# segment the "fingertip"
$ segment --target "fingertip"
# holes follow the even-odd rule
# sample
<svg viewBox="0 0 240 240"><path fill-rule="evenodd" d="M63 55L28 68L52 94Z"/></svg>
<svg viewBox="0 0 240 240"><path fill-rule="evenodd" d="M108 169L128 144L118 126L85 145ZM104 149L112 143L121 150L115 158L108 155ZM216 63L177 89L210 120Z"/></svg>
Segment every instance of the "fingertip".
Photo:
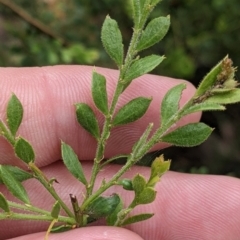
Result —
<svg viewBox="0 0 240 240"><path fill-rule="evenodd" d="M95 226L93 227L87 227L75 229L67 232L51 234L49 235L48 240L64 240L68 239L75 240L83 239L94 240L130 240L128 239L135 240L144 240L140 236L133 232L129 230L123 228L117 227ZM45 232L39 232L41 233L37 233L14 238L11 240L31 240L33 239L38 240L43 240L46 234Z"/></svg>

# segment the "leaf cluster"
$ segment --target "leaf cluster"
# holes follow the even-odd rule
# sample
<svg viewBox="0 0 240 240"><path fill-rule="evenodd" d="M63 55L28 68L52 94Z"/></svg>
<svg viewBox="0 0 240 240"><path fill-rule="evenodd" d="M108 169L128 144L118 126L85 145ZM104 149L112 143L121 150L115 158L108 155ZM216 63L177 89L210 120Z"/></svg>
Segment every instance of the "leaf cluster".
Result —
<svg viewBox="0 0 240 240"><path fill-rule="evenodd" d="M176 124L182 117L198 111L219 110L224 110L226 104L240 102L240 96L237 82L233 79L236 69L232 66L232 62L227 56L214 67L201 82L195 94L184 106L180 106L181 97L186 85L182 84L176 85L167 92L162 101L159 111L159 126L153 133L153 124L150 123L142 135L132 147L132 152L126 155L126 162L117 173L107 180L103 179L99 188L95 189L98 174L108 164L121 156L115 156L108 160L104 159L105 148L112 129L124 125L137 121L146 113L151 103L152 98L142 96L132 99L117 111L116 107L120 96L135 79L151 71L163 61L164 56L150 55L141 58L140 53L159 42L167 33L170 23L169 16L156 18L148 22L149 15L160 0L133 0L133 18L134 24L133 35L125 55L121 32L116 21L107 16L103 24L101 35L101 39L104 47L109 56L115 63L119 69L119 76L116 88L111 101L108 96L105 77L94 70L92 76L91 94L95 107L81 102L75 104L76 119L80 126L88 132L97 142L97 147L90 178L86 176L80 160L71 146L61 141L61 153L63 162L69 171L85 188L85 192L76 196L69 192L72 209L60 198L54 188L55 178L48 179L35 163L35 154L31 144L17 133L23 117L23 107L18 98L13 94L8 103L6 124L0 120L1 133L12 145L16 156L27 165L29 172L23 170L19 168L0 164L0 183L4 184L7 188L22 204L13 203L7 200L4 195L0 193L0 206L4 213L0 212L0 218L42 220L50 221L47 234L77 227L83 227L100 218L104 218L109 226L123 226L151 218L153 213L142 213L137 215L131 214L135 207L144 204L150 204L155 200L157 192L154 188L163 175L170 167L170 160L165 160L162 155L153 161L149 179L139 174L130 179L126 179L122 176L159 142L163 142L182 147L190 147L198 145L205 141L211 133L213 129L203 123L191 123L175 129ZM21 182L30 178L36 178L56 201L50 211L46 211L33 206L22 183ZM133 192L132 202L126 207L122 197L115 193L109 196L105 196L105 191L116 185ZM104 123L102 127L96 116L96 110L104 116ZM19 208L27 213L21 215L13 210ZM61 227L56 223L61 222ZM61 215L62 211L66 215Z"/></svg>

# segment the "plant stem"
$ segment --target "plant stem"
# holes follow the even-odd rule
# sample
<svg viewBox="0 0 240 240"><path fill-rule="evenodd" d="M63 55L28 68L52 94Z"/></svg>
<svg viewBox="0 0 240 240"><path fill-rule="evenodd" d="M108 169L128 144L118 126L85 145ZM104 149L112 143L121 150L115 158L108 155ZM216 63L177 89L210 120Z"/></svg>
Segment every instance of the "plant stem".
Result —
<svg viewBox="0 0 240 240"><path fill-rule="evenodd" d="M6 6L12 10L15 13L27 22L39 30L43 33L51 37L51 38L59 40L62 44L66 44L66 41L57 33L47 25L40 21L35 17L35 18L30 15L25 9L16 4L14 1L6 0L0 0L0 3Z"/></svg>
<svg viewBox="0 0 240 240"><path fill-rule="evenodd" d="M127 160L126 164L123 166L122 167L109 181L101 186L97 191L87 198L86 199L80 207L81 211L84 211L91 202L92 202L105 191L112 186L115 185L118 180L126 171L130 169L130 168L136 161L133 155L131 154Z"/></svg>
<svg viewBox="0 0 240 240"><path fill-rule="evenodd" d="M9 206L12 208L20 209L22 210L34 212L39 213L44 215L48 215L51 216L51 213L50 212L39 208L31 205L25 204L26 205L16 203L11 201L8 201Z"/></svg>
<svg viewBox="0 0 240 240"><path fill-rule="evenodd" d="M10 212L12 213L0 213L0 220L5 219L9 219L16 220L18 219L23 220L34 220L41 221L39 220L47 221L51 221L54 219L50 216L44 215L31 214L17 213ZM61 222L67 223L73 225L76 223L75 220L75 219L63 216L59 216L58 219Z"/></svg>
<svg viewBox="0 0 240 240"><path fill-rule="evenodd" d="M82 226L83 222L83 217L81 215L79 206L78 201L75 195L71 194L70 193L70 197L73 209L74 209L75 218L77 225L76 223L76 227Z"/></svg>
<svg viewBox="0 0 240 240"><path fill-rule="evenodd" d="M45 176L41 171L34 163L30 162L29 165L30 169L33 171L36 176L36 177L49 192L53 197L54 199L58 201L61 206L69 217L74 218L74 214L71 211L62 200L58 195L53 187L51 183L49 183L49 182Z"/></svg>
<svg viewBox="0 0 240 240"><path fill-rule="evenodd" d="M165 125L160 127L153 135L149 141L140 148L138 149L138 153L136 153L136 157L137 159L141 159L154 145L162 141L161 140L161 139L172 126L183 117L183 115L184 111L192 105L193 105L193 98L191 98L186 104L173 115Z"/></svg>
<svg viewBox="0 0 240 240"><path fill-rule="evenodd" d="M119 80L114 94L114 95L110 109L108 116L106 116L100 140L99 139L96 153L94 160L94 164L92 169L91 178L89 184L89 185L87 188L87 197L91 195L93 190L94 184L98 173L100 169L100 163L103 158L103 156L105 149L106 140L108 139L110 135L111 125L112 116L114 112L115 107L117 103L117 101L121 93L122 89L122 85L119 84Z"/></svg>
<svg viewBox="0 0 240 240"><path fill-rule="evenodd" d="M133 151L133 152L128 158L126 163L109 181L104 185L97 190L94 194L84 201L84 202L81 207L81 210L84 210L88 205L89 204L101 194L110 187L114 185L119 178L130 168L149 151L154 145L160 141L159 139L168 131L168 129L182 117L185 110L190 107L193 103L193 98L192 98L180 109L177 112L166 124L157 130L148 142L146 145L144 140L142 143L142 147L138 146L137 151ZM149 125L144 134L148 134L152 127L152 125Z"/></svg>
<svg viewBox="0 0 240 240"><path fill-rule="evenodd" d="M124 158L125 160L128 156L129 158L129 154L125 154L127 155L122 155L114 156L114 157L107 159L109 160L104 161L104 163L102 163L100 167L101 169L106 165L118 159Z"/></svg>
<svg viewBox="0 0 240 240"><path fill-rule="evenodd" d="M7 128L4 123L0 120L0 125L1 135L3 135L14 147L15 142L15 138L14 137L11 133Z"/></svg>
<svg viewBox="0 0 240 240"><path fill-rule="evenodd" d="M142 30L146 21L147 17L147 14L142 20L140 25L139 25L137 29L134 30L133 34L126 56L124 64L120 70L120 72L117 85L114 93L109 112L108 116L105 117L105 120L101 137L98 143L96 154L94 160L94 164L92 170L91 178L88 186L86 190L87 190L87 196L88 198L92 194L94 185L97 175L101 168L100 163L104 156L103 156L105 149L105 144L110 135L111 125L112 118L115 111L115 110L119 97L123 91L124 87L124 78L127 71L131 65L134 59L137 54L136 47L142 32Z"/></svg>
<svg viewBox="0 0 240 240"><path fill-rule="evenodd" d="M160 142L162 136L168 131L170 127L174 124L182 117L185 110L190 107L193 103L193 98L191 98L185 105L174 114L164 126L162 126L156 131L148 142L142 141L139 145L128 158L126 163L108 182L103 185L93 194L87 198L86 198L81 207L81 211L82 211L94 200L101 194L106 190L115 184L118 179L130 168L150 150L156 143ZM146 130L143 135L146 134L146 136L149 134L152 127L151 123Z"/></svg>

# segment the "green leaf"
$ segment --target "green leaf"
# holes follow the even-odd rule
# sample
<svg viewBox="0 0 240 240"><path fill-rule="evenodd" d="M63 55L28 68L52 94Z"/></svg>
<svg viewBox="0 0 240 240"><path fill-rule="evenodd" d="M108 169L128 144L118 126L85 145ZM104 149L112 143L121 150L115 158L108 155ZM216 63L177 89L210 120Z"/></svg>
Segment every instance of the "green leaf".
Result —
<svg viewBox="0 0 240 240"><path fill-rule="evenodd" d="M61 144L61 148L62 158L64 163L67 168L75 178L76 178L85 185L87 185L87 181L84 174L81 163L80 162L77 156L74 151L70 146L63 142Z"/></svg>
<svg viewBox="0 0 240 240"><path fill-rule="evenodd" d="M8 103L7 108L7 122L9 129L14 136L15 136L18 129L21 123L23 115L23 108L21 103L18 98L17 98L15 94L12 94L12 95Z"/></svg>
<svg viewBox="0 0 240 240"><path fill-rule="evenodd" d="M215 110L213 111L220 110L225 110L226 108L224 106L217 103L215 103L201 102L203 103L195 104L192 106L188 108L184 111L183 115L185 115L196 112L204 111L208 111Z"/></svg>
<svg viewBox="0 0 240 240"><path fill-rule="evenodd" d="M143 32L139 42L138 41L137 50L140 51L141 51L150 47L154 45L160 41L166 34L168 31L170 24L170 17L168 16L166 17L160 17L156 18L149 22L149 24L148 24Z"/></svg>
<svg viewBox="0 0 240 240"><path fill-rule="evenodd" d="M203 123L191 123L187 125L186 125L175 130L162 137L161 141L169 143L177 146L186 147L191 147L199 145L207 139L213 130L213 129Z"/></svg>
<svg viewBox="0 0 240 240"><path fill-rule="evenodd" d="M101 196L99 197L91 203L87 209L87 212L89 216L96 218L100 218L105 217L109 215L114 212L116 208L119 204L121 200L119 196L120 195L114 194L112 196L108 197L103 197Z"/></svg>
<svg viewBox="0 0 240 240"><path fill-rule="evenodd" d="M17 181L21 182L34 177L33 176L33 175L28 172L25 171L17 167L9 165L4 165L5 168L12 173ZM3 182L1 178L1 175L0 177L0 184L4 183Z"/></svg>
<svg viewBox="0 0 240 240"><path fill-rule="evenodd" d="M127 124L135 121L142 117L146 112L149 106L152 99L141 97L139 97L132 100L125 105L121 108L120 109L114 118L112 123L114 127L115 126Z"/></svg>
<svg viewBox="0 0 240 240"><path fill-rule="evenodd" d="M0 192L0 208L4 210L4 211L9 213L10 211L10 209L7 201L4 195Z"/></svg>
<svg viewBox="0 0 240 240"><path fill-rule="evenodd" d="M142 13L145 1L146 0L134 0L132 1L133 5L133 15L135 27L137 27L139 25L141 17L142 17Z"/></svg>
<svg viewBox="0 0 240 240"><path fill-rule="evenodd" d="M202 95L208 91L214 85L217 80L217 77L219 73L220 73L222 69L221 64L222 66L222 61L220 61L215 67L211 69L209 73L204 77L196 91L195 96L196 98Z"/></svg>
<svg viewBox="0 0 240 240"><path fill-rule="evenodd" d="M131 224L142 221L149 219L155 214L152 213L142 213L144 214L135 215L130 217L125 220L124 221L121 226L123 226Z"/></svg>
<svg viewBox="0 0 240 240"><path fill-rule="evenodd" d="M108 54L116 63L119 67L123 64L123 51L122 36L117 23L116 21L107 16L103 24L101 33L101 37L103 45L105 49Z"/></svg>
<svg viewBox="0 0 240 240"><path fill-rule="evenodd" d="M152 55L145 57L135 61L130 67L126 74L126 75L124 78L124 82L127 84L132 80L147 73L148 73L158 66L163 60L164 58L164 56Z"/></svg>
<svg viewBox="0 0 240 240"><path fill-rule="evenodd" d="M95 72L93 72L92 81L92 94L94 102L97 108L105 115L109 114L108 113L108 101L106 87L106 80L104 76Z"/></svg>
<svg viewBox="0 0 240 240"><path fill-rule="evenodd" d="M33 149L29 142L24 139L25 138L19 137L16 141L14 146L14 150L17 157L18 157L26 163L34 162L35 158L35 154Z"/></svg>
<svg viewBox="0 0 240 240"><path fill-rule="evenodd" d="M54 219L58 219L58 218L60 211L61 207L58 201L56 201L53 206L51 211L51 215Z"/></svg>
<svg viewBox="0 0 240 240"><path fill-rule="evenodd" d="M140 194L146 187L146 181L144 177L142 175L138 174L133 178L132 182L132 186L136 195Z"/></svg>
<svg viewBox="0 0 240 240"><path fill-rule="evenodd" d="M80 125L94 137L97 139L100 137L100 132L97 119L92 109L87 104L83 103L79 103L77 104L76 105L76 113L77 119Z"/></svg>
<svg viewBox="0 0 240 240"><path fill-rule="evenodd" d="M9 191L17 198L27 204L30 204L30 202L27 194L25 189L21 183L15 179L14 175L4 166L1 165L0 168L0 172L1 178L3 182Z"/></svg>
<svg viewBox="0 0 240 240"><path fill-rule="evenodd" d="M161 126L164 126L169 120L171 118L175 115L179 108L179 102L181 97L182 91L186 88L186 84L179 84L169 90L164 97L161 106Z"/></svg>
<svg viewBox="0 0 240 240"><path fill-rule="evenodd" d="M147 186L152 187L154 187L157 182L159 182L160 178L165 172L169 170L171 162L171 160L164 160L164 158L162 154L160 157L154 158L156 159L152 162L151 169L151 174L149 180L147 184Z"/></svg>
<svg viewBox="0 0 240 240"><path fill-rule="evenodd" d="M146 187L140 194L136 194L135 199L134 197L133 204L131 205L136 206L142 204L147 204L151 203L155 200L157 192L158 191L156 191L151 187Z"/></svg>
<svg viewBox="0 0 240 240"><path fill-rule="evenodd" d="M123 208L123 202L121 198L120 197L120 201L119 203L113 212L106 217L106 221L108 226L114 226L116 222L118 219L118 214Z"/></svg>
<svg viewBox="0 0 240 240"><path fill-rule="evenodd" d="M230 104L240 102L240 89L235 89L229 92L216 93L207 99L205 102L211 104L215 103L220 104Z"/></svg>
<svg viewBox="0 0 240 240"><path fill-rule="evenodd" d="M156 159L152 162L151 169L151 176L157 176L161 177L165 172L169 170L171 161L169 160L165 160L163 155L159 156L161 157L154 158Z"/></svg>

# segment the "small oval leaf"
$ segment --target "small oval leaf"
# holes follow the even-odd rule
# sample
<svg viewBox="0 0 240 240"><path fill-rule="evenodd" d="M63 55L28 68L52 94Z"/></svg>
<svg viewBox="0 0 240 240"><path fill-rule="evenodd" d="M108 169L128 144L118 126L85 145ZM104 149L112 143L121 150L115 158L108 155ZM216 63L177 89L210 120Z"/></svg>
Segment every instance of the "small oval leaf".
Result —
<svg viewBox="0 0 240 240"><path fill-rule="evenodd" d="M101 34L101 39L104 47L109 56L114 60L119 67L122 65L123 61L123 51L122 36L117 23L116 21L107 16L103 24Z"/></svg>
<svg viewBox="0 0 240 240"><path fill-rule="evenodd" d="M123 208L123 202L121 198L119 203L113 212L106 217L106 221L108 226L114 226L116 222L118 219L118 214Z"/></svg>
<svg viewBox="0 0 240 240"><path fill-rule="evenodd" d="M121 200L119 196L120 195L114 194L112 196L108 197L103 197L101 196L99 197L90 204L87 210L87 214L88 213L90 217L98 218L105 217L111 214L116 208L119 204Z"/></svg>
<svg viewBox="0 0 240 240"><path fill-rule="evenodd" d="M220 72L221 72L222 68L222 61L228 57L226 57L221 61L218 64L212 68L208 74L204 77L196 91L195 96L196 98L207 92L215 83L217 81L217 77Z"/></svg>
<svg viewBox="0 0 240 240"><path fill-rule="evenodd" d="M106 87L106 80L104 76L95 72L93 72L92 81L92 94L94 102L96 106L103 114L107 115L108 113L108 101Z"/></svg>
<svg viewBox="0 0 240 240"><path fill-rule="evenodd" d="M160 156L156 158L155 159L152 163L151 168L151 175L150 179L153 176L157 176L161 177L165 172L169 170L170 166L171 160L165 160L163 155Z"/></svg>
<svg viewBox="0 0 240 240"><path fill-rule="evenodd" d="M67 168L75 178L76 178L85 185L87 184L87 180L86 179L83 171L82 166L77 156L73 150L70 146L63 142L61 144L61 148L62 158L64 163Z"/></svg>
<svg viewBox="0 0 240 240"><path fill-rule="evenodd" d="M152 99L141 97L139 97L132 100L125 105L121 108L120 109L114 118L112 123L114 127L115 126L127 124L135 121L142 117L146 112L149 106Z"/></svg>
<svg viewBox="0 0 240 240"><path fill-rule="evenodd" d="M140 194L146 187L146 181L144 177L142 175L138 174L133 178L132 182L132 186L136 195Z"/></svg>
<svg viewBox="0 0 240 240"><path fill-rule="evenodd" d="M35 154L33 149L29 142L24 139L25 138L19 137L16 141L14 146L14 150L17 157L18 157L26 163L34 162L35 158Z"/></svg>
<svg viewBox="0 0 240 240"><path fill-rule="evenodd" d="M87 104L83 103L79 103L77 104L76 105L76 114L78 123L87 131L94 137L97 139L100 137L100 132L97 119L92 109Z"/></svg>
<svg viewBox="0 0 240 240"><path fill-rule="evenodd" d="M10 211L10 209L7 201L4 195L0 192L0 208L4 210L4 211L9 213Z"/></svg>
<svg viewBox="0 0 240 240"><path fill-rule="evenodd" d="M17 167L9 165L4 165L5 168L12 173L17 181L21 182L34 177L33 176L33 175L28 172L25 171ZM1 178L1 174L0 176L0 184L4 183L3 182Z"/></svg>
<svg viewBox="0 0 240 240"><path fill-rule="evenodd" d="M148 24L144 30L139 42L138 41L137 50L140 51L141 51L150 47L154 45L160 41L166 34L168 31L170 24L170 17L168 16L166 17L161 17L155 18L151 21Z"/></svg>
<svg viewBox="0 0 240 240"><path fill-rule="evenodd" d="M151 71L155 68L163 61L164 57L165 56L151 55L146 57L145 57L135 61L130 67L124 78L124 83L128 84L130 81Z"/></svg>
<svg viewBox="0 0 240 240"><path fill-rule="evenodd" d="M152 213L141 213L143 214L135 215L130 217L125 220L124 221L121 225L122 226L128 225L131 224L142 221L149 219L153 216L155 215Z"/></svg>
<svg viewBox="0 0 240 240"><path fill-rule="evenodd" d="M143 204L147 204L151 203L155 200L157 192L158 191L156 191L151 187L146 187L141 193L136 195L133 201L133 205L137 206L138 205Z"/></svg>
<svg viewBox="0 0 240 240"><path fill-rule="evenodd" d="M30 204L30 202L27 194L25 189L21 183L15 179L14 175L4 166L0 166L0 173L2 180L4 184L11 193L17 198L27 204Z"/></svg>
<svg viewBox="0 0 240 240"><path fill-rule="evenodd" d="M147 186L152 187L154 187L155 186L158 181L159 183L160 178L165 172L169 170L171 162L171 160L164 160L164 156L162 155L159 157L155 158L151 165L151 173L148 183L147 181Z"/></svg>
<svg viewBox="0 0 240 240"><path fill-rule="evenodd" d="M184 84L179 84L169 90L164 97L162 101L161 108L161 126L164 126L169 120L169 119L175 115L179 108L179 103L181 96L182 92L186 87L186 85Z"/></svg>
<svg viewBox="0 0 240 240"><path fill-rule="evenodd" d="M213 130L213 129L203 123L191 123L187 125L186 125L175 130L162 137L161 141L169 143L177 146L186 147L191 147L199 145L207 139Z"/></svg>
<svg viewBox="0 0 240 240"><path fill-rule="evenodd" d="M13 136L15 136L18 129L21 123L23 115L23 108L21 103L18 98L17 98L15 94L12 94L12 95L8 103L7 108L7 122L9 129L11 132Z"/></svg>
<svg viewBox="0 0 240 240"><path fill-rule="evenodd" d="M56 201L52 208L51 212L51 216L55 219L59 219L58 218L60 211L61 207L58 201Z"/></svg>

